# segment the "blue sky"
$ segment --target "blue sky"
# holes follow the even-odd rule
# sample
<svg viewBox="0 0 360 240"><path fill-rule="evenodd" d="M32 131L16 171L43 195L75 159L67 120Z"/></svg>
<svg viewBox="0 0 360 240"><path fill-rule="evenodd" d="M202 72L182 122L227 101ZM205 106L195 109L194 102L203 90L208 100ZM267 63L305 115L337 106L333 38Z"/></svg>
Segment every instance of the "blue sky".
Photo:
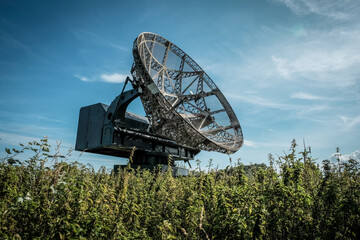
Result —
<svg viewBox="0 0 360 240"><path fill-rule="evenodd" d="M244 132L245 144L231 159L241 158L244 164L267 162L268 153L281 155L288 149L293 138L312 147L313 156L321 160L331 157L338 146L343 154L359 155L360 139L360 3L355 0L338 1L310 0L186 1L56 1L20 1L0 0L0 148L9 147L48 135L52 143L61 139L64 151L75 145L79 109L84 106L100 102L108 104L121 92L123 81L129 73L132 63L132 42L142 32L154 32L172 41L190 55L208 74L223 92L236 112ZM89 154L79 155L75 151L72 158L96 166L105 165L111 168L113 163L126 161ZM206 163L211 157L220 168L229 164L227 155L203 151L196 157ZM130 105L130 111L144 114L139 100Z"/></svg>

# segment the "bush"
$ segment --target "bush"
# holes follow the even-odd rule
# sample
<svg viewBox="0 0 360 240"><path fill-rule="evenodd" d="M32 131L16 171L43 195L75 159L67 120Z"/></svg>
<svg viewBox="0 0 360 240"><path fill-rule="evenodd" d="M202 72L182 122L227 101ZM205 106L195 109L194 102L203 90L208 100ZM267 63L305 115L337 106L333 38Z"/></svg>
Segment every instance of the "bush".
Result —
<svg viewBox="0 0 360 240"><path fill-rule="evenodd" d="M276 160L270 155L269 166L261 165L245 166L241 164L218 171L212 170L205 172L191 172L190 176L174 178L171 173L152 172L142 169L125 168L115 174L103 168L96 172L93 168L76 162L72 163L61 161L57 150L55 155L50 155L47 139L43 139L39 142L32 142L18 150L5 149L9 155L0 161L0 239L7 239L356 239L360 231L360 175L357 162L352 160L345 164L333 165L326 160L322 167L317 166L307 150L297 153L296 141L293 141L289 153ZM23 162L15 160L16 156L27 151L34 152L34 156ZM54 164L49 164L50 159Z"/></svg>

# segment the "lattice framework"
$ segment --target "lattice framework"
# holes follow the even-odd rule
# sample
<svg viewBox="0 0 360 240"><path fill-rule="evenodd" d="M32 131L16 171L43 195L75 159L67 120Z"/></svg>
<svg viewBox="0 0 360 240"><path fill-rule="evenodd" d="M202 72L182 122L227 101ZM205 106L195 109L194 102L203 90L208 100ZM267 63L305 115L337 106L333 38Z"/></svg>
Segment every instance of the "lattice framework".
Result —
<svg viewBox="0 0 360 240"><path fill-rule="evenodd" d="M179 143L192 147L210 151L216 151L224 153L230 153L235 152L243 145L243 134L238 120L232 108L222 93L215 84L199 65L177 46L161 36L151 33L142 33L136 39L133 46L134 63L131 71L135 81L143 90L141 98L145 111L151 123L153 132L160 135L176 140Z"/></svg>

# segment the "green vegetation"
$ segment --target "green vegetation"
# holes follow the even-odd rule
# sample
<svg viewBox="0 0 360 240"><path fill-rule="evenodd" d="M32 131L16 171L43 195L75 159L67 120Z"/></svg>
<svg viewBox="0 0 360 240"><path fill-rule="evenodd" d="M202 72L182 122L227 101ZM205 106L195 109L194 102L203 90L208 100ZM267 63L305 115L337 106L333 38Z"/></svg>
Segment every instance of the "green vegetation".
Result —
<svg viewBox="0 0 360 240"><path fill-rule="evenodd" d="M49 146L45 138L39 142L32 142L18 150L7 149L8 157L2 159L0 165L0 239L356 239L360 232L360 174L357 162L352 160L345 164L332 164L326 160L321 167L317 166L307 150L297 153L296 141L293 141L289 153L275 160L270 154L268 166L261 165L249 167L240 164L218 171L212 170L207 173L195 171L188 177L173 177L170 171L165 173L136 169L129 167L116 174L110 173L103 168L96 172L90 167L75 163L59 161L59 154L49 155ZM34 152L33 157L24 162L15 161L16 155L27 151ZM48 160L55 161L50 166Z"/></svg>

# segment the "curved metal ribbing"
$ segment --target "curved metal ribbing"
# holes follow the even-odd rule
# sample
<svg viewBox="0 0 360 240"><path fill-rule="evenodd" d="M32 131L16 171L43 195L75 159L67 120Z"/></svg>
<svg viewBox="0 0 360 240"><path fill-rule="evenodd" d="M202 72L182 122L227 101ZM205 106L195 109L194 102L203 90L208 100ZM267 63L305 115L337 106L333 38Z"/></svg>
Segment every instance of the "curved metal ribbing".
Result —
<svg viewBox="0 0 360 240"><path fill-rule="evenodd" d="M154 133L173 139L184 145L204 150L226 153L236 152L243 145L243 134L238 120L232 108L222 93L216 85L197 63L178 47L166 39L153 33L142 33L136 39L133 46L134 63L132 70L132 74L136 83L142 87L143 91L141 98L145 111L151 123Z"/></svg>

